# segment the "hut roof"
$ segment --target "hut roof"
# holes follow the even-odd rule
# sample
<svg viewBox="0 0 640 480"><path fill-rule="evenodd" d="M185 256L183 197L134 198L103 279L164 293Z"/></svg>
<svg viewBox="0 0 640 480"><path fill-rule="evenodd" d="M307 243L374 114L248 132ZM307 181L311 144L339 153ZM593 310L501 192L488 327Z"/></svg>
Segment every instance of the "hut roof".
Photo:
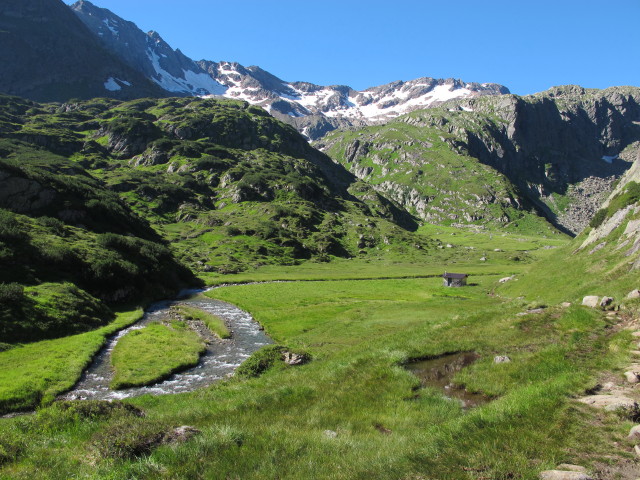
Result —
<svg viewBox="0 0 640 480"><path fill-rule="evenodd" d="M442 276L443 278L460 279L464 279L464 278L468 277L468 274L458 273L453 273L445 272Z"/></svg>

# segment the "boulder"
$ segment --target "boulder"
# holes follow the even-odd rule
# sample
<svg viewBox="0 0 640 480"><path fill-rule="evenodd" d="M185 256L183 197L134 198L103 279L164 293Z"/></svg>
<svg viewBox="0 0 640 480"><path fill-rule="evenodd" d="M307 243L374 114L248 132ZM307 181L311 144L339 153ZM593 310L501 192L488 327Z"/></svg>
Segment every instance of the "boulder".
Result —
<svg viewBox="0 0 640 480"><path fill-rule="evenodd" d="M634 451L636 454L636 455L640 457L640 447L639 445L635 445L634 447Z"/></svg>
<svg viewBox="0 0 640 480"><path fill-rule="evenodd" d="M309 356L306 354L297 353L286 351L283 354L283 359L285 363L292 366L306 364L309 360Z"/></svg>
<svg viewBox="0 0 640 480"><path fill-rule="evenodd" d="M638 374L634 371L628 371L624 373L625 378L628 383L632 383L634 384L640 382L640 378Z"/></svg>
<svg viewBox="0 0 640 480"><path fill-rule="evenodd" d="M331 438L336 438L338 435L336 431L330 430L325 430L323 433L326 437Z"/></svg>
<svg viewBox="0 0 640 480"><path fill-rule="evenodd" d="M640 440L640 425L634 425L636 426L632 427L629 433L628 438L632 440Z"/></svg>
<svg viewBox="0 0 640 480"><path fill-rule="evenodd" d="M604 383L600 389L600 390L605 391L612 391L615 389L616 385L614 382L607 382L605 383Z"/></svg>
<svg viewBox="0 0 640 480"><path fill-rule="evenodd" d="M170 431L165 434L162 443L167 443L171 444L176 443L183 443L187 441L193 437L201 432L196 428L192 426L187 426L183 426L177 427Z"/></svg>
<svg viewBox="0 0 640 480"><path fill-rule="evenodd" d="M579 472L567 470L549 470L541 472L539 476L541 480L592 480L594 478L583 472Z"/></svg>
<svg viewBox="0 0 640 480"><path fill-rule="evenodd" d="M557 470L571 471L585 473L588 471L585 467L576 465L568 464L561 464L556 467Z"/></svg>
<svg viewBox="0 0 640 480"><path fill-rule="evenodd" d="M597 296L585 296L582 301L582 305L594 308L598 306L599 297Z"/></svg>
<svg viewBox="0 0 640 480"><path fill-rule="evenodd" d="M563 302L560 304L562 308L567 308L571 306L572 305L571 302Z"/></svg>
<svg viewBox="0 0 640 480"><path fill-rule="evenodd" d="M494 357L494 363L498 364L503 363L507 363L511 362L511 361L510 357L502 355L500 355Z"/></svg>
<svg viewBox="0 0 640 480"><path fill-rule="evenodd" d="M640 291L639 289L635 289L628 293L626 298L631 299L640 298Z"/></svg>
<svg viewBox="0 0 640 480"><path fill-rule="evenodd" d="M499 281L500 284L505 283L514 279L515 277L515 275L512 275L512 276L501 278Z"/></svg>
<svg viewBox="0 0 640 480"><path fill-rule="evenodd" d="M614 298L605 296L605 297L602 298L599 304L600 307L604 308L612 304Z"/></svg>

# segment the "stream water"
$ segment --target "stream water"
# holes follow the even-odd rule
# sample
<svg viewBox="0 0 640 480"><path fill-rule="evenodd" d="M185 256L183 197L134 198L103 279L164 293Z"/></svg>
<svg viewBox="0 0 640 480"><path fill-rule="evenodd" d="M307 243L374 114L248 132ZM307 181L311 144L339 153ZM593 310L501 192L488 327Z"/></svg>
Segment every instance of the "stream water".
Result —
<svg viewBox="0 0 640 480"><path fill-rule="evenodd" d="M119 332L110 338L73 389L58 398L67 400L84 399L119 399L146 394L168 394L192 391L209 385L228 376L247 358L262 346L273 343L250 314L231 304L199 295L202 290L186 292L180 300L158 302L152 305L139 322ZM216 340L208 345L197 366L173 375L165 380L150 386L130 388L121 390L111 390L109 386L113 373L110 363L110 355L118 340L132 330L142 328L149 324L169 317L169 310L172 305L184 303L214 314L224 319L232 332L232 339Z"/></svg>

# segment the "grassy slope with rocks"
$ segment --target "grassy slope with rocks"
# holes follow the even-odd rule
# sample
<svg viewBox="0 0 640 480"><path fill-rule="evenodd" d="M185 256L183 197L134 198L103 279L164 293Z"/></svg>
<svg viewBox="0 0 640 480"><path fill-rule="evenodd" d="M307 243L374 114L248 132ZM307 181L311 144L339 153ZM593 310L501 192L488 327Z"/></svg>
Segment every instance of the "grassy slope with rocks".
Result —
<svg viewBox="0 0 640 480"><path fill-rule="evenodd" d="M541 231L536 215L531 212L533 206L558 226L574 234L584 228L602 200L611 189L612 182L628 168L640 141L640 90L632 87L617 87L604 90L590 90L570 86L555 88L539 94L523 97L508 95L449 101L440 107L412 112L382 126L331 133L315 144L351 171L428 222L507 227L517 222ZM603 156L616 157L611 163L604 161Z"/></svg>
<svg viewBox="0 0 640 480"><path fill-rule="evenodd" d="M146 222L131 211L123 201L79 165L58 155L15 140L1 139L0 144L3 154L0 160L0 259L3 267L0 271L0 334L3 341L25 341L74 333L104 325L113 317L109 308L131 302L143 303L149 299L171 294L181 287L197 282L192 273L177 261L166 244Z"/></svg>
<svg viewBox="0 0 640 480"><path fill-rule="evenodd" d="M417 241L405 230L416 228L410 216L364 185L355 185L353 195L347 191L352 176L310 147L293 129L271 118L262 109L234 101L190 99L139 100L128 102L100 99L70 104L40 104L13 97L0 97L0 258L4 267L0 272L0 334L3 342L25 341L71 334L106 324L113 316L109 308L128 302L143 303L149 299L169 295L181 287L199 283L183 263L195 270L230 272L265 263L292 264L308 257L326 261L332 256L351 256L380 248L427 246L429 240Z"/></svg>
<svg viewBox="0 0 640 480"><path fill-rule="evenodd" d="M111 196L115 194L173 244L182 260L195 270L215 270L229 272L264 263L290 264L302 259L328 260L330 256L349 257L372 250L416 243L405 234L416 228L415 219L364 183L354 182L353 176L312 147L292 128L275 120L260 108L236 101L188 98L124 102L102 99L66 105L41 105L5 99L13 110L7 121L7 136L37 144L67 157L79 168L85 168L106 185Z"/></svg>
<svg viewBox="0 0 640 480"><path fill-rule="evenodd" d="M509 295L525 295L529 298L555 302L562 301L580 301L585 295L612 296L617 303L624 303L626 295L632 290L639 288L638 281L638 270L640 266L640 198L638 186L640 179L640 156L630 170L622 177L618 186L610 196L602 209L602 214L594 218L595 222L581 233L571 244L553 251L548 261L539 265L520 280L505 285L499 290Z"/></svg>

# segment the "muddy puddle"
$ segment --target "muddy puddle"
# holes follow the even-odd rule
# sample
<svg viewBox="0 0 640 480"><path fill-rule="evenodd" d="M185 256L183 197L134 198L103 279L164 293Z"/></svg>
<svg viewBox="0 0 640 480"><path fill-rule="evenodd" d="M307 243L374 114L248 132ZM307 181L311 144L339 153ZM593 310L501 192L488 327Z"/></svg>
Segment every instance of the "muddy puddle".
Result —
<svg viewBox="0 0 640 480"><path fill-rule="evenodd" d="M73 389L58 398L67 400L86 399L120 399L145 394L168 394L192 391L212 384L232 374L237 367L254 352L265 345L273 343L250 314L231 304L199 295L203 291L199 290L190 292L176 301L164 301L153 304L145 313L144 317L137 323L119 332L110 338ZM171 306L177 304L187 304L214 314L222 318L232 331L232 339L214 341L208 345L197 366L173 375L167 379L153 385L112 391L109 387L113 374L110 360L112 351L119 339L133 330L142 328L150 323L168 319Z"/></svg>
<svg viewBox="0 0 640 480"><path fill-rule="evenodd" d="M455 373L472 364L481 357L473 352L461 352L459 353L449 354L430 359L414 361L405 365L405 368L411 372L419 378L423 387L435 388L441 390L446 397L460 401L463 408L471 408L479 406L489 402L489 398L481 394L468 392L464 388L460 388L452 385L452 378Z"/></svg>

